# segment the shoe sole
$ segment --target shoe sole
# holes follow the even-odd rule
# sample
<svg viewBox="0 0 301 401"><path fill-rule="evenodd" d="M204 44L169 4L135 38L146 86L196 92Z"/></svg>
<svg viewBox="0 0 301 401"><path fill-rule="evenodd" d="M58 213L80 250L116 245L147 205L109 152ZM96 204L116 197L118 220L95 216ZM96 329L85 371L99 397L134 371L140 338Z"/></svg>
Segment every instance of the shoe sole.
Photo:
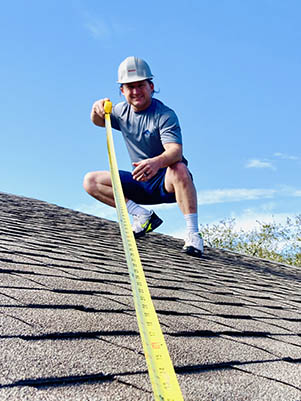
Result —
<svg viewBox="0 0 301 401"><path fill-rule="evenodd" d="M182 252L187 254L191 256L200 257L204 256L203 255L203 252L200 250L192 246L188 246L188 247L182 249Z"/></svg>
<svg viewBox="0 0 301 401"><path fill-rule="evenodd" d="M134 236L136 239L145 236L146 233L149 233L153 231L160 226L163 222L164 221L159 218L158 218L153 222L151 224L151 229L148 230L148 229L142 231L138 233L135 233L134 231Z"/></svg>

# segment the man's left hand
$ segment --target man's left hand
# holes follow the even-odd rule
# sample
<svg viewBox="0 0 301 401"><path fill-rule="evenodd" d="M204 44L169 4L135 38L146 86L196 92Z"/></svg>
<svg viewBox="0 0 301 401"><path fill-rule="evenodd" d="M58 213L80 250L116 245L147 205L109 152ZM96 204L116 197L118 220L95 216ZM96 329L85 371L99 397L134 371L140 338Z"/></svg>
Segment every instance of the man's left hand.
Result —
<svg viewBox="0 0 301 401"><path fill-rule="evenodd" d="M132 175L135 180L140 181L146 181L153 177L158 171L160 167L158 161L157 161L153 159L145 159L145 160L138 162L134 162L133 165L136 168L132 171Z"/></svg>

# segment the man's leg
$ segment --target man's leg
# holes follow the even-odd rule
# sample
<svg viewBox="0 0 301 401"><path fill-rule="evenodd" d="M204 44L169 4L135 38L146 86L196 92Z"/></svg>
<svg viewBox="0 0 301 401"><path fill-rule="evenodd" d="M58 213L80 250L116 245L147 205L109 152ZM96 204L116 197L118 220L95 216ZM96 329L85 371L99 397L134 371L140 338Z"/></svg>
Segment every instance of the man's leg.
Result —
<svg viewBox="0 0 301 401"><path fill-rule="evenodd" d="M197 199L196 190L190 174L188 169L184 163L177 163L168 167L165 178L165 189L169 192L174 192L176 197L177 202L181 210L184 215L197 213Z"/></svg>
<svg viewBox="0 0 301 401"><path fill-rule="evenodd" d="M188 169L184 163L177 163L167 168L165 180L165 187L168 192L174 192L179 207L183 214L186 221L187 234L183 251L194 256L201 256L203 252L203 241L198 232L197 198L196 190Z"/></svg>
<svg viewBox="0 0 301 401"><path fill-rule="evenodd" d="M90 172L85 175L83 183L83 186L86 192L101 202L113 207L115 207L115 203L111 179L110 172L106 171L97 171L95 172Z"/></svg>
<svg viewBox="0 0 301 401"><path fill-rule="evenodd" d="M101 202L113 207L115 207L114 195L112 185L111 176L109 171L99 171L87 173L85 176L83 183L84 189L92 196ZM133 201L126 198L126 202L128 213L133 216L133 229L135 237L141 237L147 232L153 231L157 227L162 224L162 220L152 211L146 209L137 204Z"/></svg>

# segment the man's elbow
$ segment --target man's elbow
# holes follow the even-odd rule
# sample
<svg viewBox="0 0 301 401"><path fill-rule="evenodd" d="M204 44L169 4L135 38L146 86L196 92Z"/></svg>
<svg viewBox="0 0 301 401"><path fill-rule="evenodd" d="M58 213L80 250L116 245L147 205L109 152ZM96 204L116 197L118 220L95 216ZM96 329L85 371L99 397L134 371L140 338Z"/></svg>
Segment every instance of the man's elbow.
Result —
<svg viewBox="0 0 301 401"><path fill-rule="evenodd" d="M174 160L175 158L175 163L180 162L181 162L183 158L182 149L178 149L175 154Z"/></svg>

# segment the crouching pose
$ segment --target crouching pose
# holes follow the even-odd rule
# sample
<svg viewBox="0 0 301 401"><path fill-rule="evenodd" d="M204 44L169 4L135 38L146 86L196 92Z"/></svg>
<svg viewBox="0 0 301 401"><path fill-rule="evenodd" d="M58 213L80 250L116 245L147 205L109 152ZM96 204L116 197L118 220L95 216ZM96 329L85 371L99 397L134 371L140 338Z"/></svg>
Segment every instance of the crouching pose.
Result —
<svg viewBox="0 0 301 401"><path fill-rule="evenodd" d="M122 132L134 169L130 172L120 170L119 172L128 211L133 217L133 229L135 237L138 238L154 230L163 223L153 210L148 210L140 205L147 205L176 202L183 214L186 221L187 231L183 252L200 257L203 253L203 240L198 231L197 197L191 174L187 166L187 162L182 153L182 137L178 119L174 111L152 96L154 92L153 76L149 66L144 60L134 57L128 57L120 65L118 71L118 80L121 92L126 100L112 107L111 122L113 128ZM96 199L110 206L115 207L110 171L97 171L86 174L84 181L84 189ZM104 102L109 98L104 98L93 103L91 114L91 119L94 124L101 127L105 126Z"/></svg>

